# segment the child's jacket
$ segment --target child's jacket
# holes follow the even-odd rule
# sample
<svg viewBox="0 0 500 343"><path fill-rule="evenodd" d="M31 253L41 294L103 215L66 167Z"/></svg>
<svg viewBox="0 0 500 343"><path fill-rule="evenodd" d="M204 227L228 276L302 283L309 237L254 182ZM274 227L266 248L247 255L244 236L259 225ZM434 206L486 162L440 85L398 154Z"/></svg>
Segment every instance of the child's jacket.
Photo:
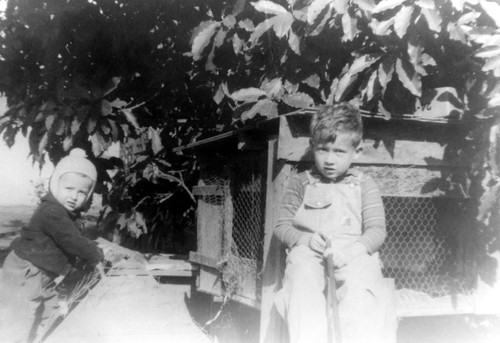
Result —
<svg viewBox="0 0 500 343"><path fill-rule="evenodd" d="M41 203L34 213L27 227L22 228L20 237L16 239L12 242L11 247L19 257L28 261L53 276L62 275L66 275L70 270L76 256L91 265L97 265L102 259L102 252L93 241L81 235L78 220L79 214L68 211L56 200L52 194L48 194L43 198Z"/></svg>

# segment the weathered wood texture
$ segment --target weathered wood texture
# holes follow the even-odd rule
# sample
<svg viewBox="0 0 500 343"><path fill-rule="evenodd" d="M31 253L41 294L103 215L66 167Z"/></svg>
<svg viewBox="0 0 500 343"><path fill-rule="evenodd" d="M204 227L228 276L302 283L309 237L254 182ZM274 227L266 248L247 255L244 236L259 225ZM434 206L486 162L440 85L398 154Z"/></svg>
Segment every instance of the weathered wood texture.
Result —
<svg viewBox="0 0 500 343"><path fill-rule="evenodd" d="M280 342L283 337L286 337L286 328L285 324L282 320L274 307L274 295L279 290L284 270L285 253L284 248L274 237L273 232L278 219L281 200L284 191L291 175L291 165L283 163L277 160L277 139L273 138L269 140L268 153L268 164L267 173L265 226L264 247L263 262L264 266L261 296L261 314L260 341L269 343L274 342Z"/></svg>
<svg viewBox="0 0 500 343"><path fill-rule="evenodd" d="M464 162L445 156L445 148L454 142L460 135L460 127L450 128L444 125L431 125L427 123L413 123L401 122L395 123L366 120L365 124L363 145L364 151L357 163L362 164L378 164L424 166L455 166L460 165ZM301 115L303 116L285 117L280 118L278 158L293 162L313 160L309 150L309 135L308 128L310 120L310 115Z"/></svg>
<svg viewBox="0 0 500 343"><path fill-rule="evenodd" d="M225 211L225 207L228 201L224 195L229 193L225 188L226 186L219 184L213 184L205 185L201 184L193 190L198 195L197 238L197 252L190 255L190 261L201 265L197 277L197 290L220 297L223 293L221 278L221 274L219 270L219 264L224 250L223 243L224 226L229 225Z"/></svg>

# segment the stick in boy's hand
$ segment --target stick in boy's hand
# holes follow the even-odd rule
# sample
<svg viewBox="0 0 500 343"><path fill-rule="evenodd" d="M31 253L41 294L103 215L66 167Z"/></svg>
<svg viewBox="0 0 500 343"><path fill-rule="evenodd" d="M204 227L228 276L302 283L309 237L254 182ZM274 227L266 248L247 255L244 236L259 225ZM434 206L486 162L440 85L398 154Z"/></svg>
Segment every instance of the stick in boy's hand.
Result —
<svg viewBox="0 0 500 343"><path fill-rule="evenodd" d="M341 343L340 324L339 314L338 309L336 280L334 275L335 265L333 259L333 252L332 248L331 239L327 239L327 248L325 252L327 268L327 303L327 310L328 330L329 342Z"/></svg>
<svg viewBox="0 0 500 343"><path fill-rule="evenodd" d="M324 253L324 257L328 259L328 258L331 259L333 267L337 269L341 268L347 265L350 259L349 260L348 254L344 253L346 252L342 250L334 250L330 248L327 248Z"/></svg>

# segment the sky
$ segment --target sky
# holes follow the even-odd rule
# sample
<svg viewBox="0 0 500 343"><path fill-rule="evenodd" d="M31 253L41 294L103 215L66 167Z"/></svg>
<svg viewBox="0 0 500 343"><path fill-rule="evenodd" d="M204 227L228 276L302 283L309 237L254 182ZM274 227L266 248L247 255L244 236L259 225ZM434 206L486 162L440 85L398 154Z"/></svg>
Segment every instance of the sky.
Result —
<svg viewBox="0 0 500 343"><path fill-rule="evenodd" d="M0 135L0 206L5 205L34 205L37 201L34 185L41 182L47 184L52 166L48 165L40 172L38 165L33 166L29 153L29 149L27 139L18 133L14 146L9 149L3 140L2 135ZM6 112L6 99L0 96L0 117Z"/></svg>

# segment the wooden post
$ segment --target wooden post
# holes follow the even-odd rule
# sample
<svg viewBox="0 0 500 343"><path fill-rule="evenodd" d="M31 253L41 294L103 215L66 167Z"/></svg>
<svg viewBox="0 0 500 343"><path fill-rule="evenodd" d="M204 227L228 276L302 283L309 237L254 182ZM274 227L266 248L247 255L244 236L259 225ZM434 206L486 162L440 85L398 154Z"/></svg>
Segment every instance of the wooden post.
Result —
<svg viewBox="0 0 500 343"><path fill-rule="evenodd" d="M278 343L283 342L287 334L286 327L273 306L274 304L274 295L280 285L284 268L285 254L284 249L274 237L273 233L278 217L281 200L291 169L290 165L276 160L277 144L277 137L269 139L268 149L266 197L265 228L264 240L263 263L264 268L262 285L261 306L260 342Z"/></svg>

